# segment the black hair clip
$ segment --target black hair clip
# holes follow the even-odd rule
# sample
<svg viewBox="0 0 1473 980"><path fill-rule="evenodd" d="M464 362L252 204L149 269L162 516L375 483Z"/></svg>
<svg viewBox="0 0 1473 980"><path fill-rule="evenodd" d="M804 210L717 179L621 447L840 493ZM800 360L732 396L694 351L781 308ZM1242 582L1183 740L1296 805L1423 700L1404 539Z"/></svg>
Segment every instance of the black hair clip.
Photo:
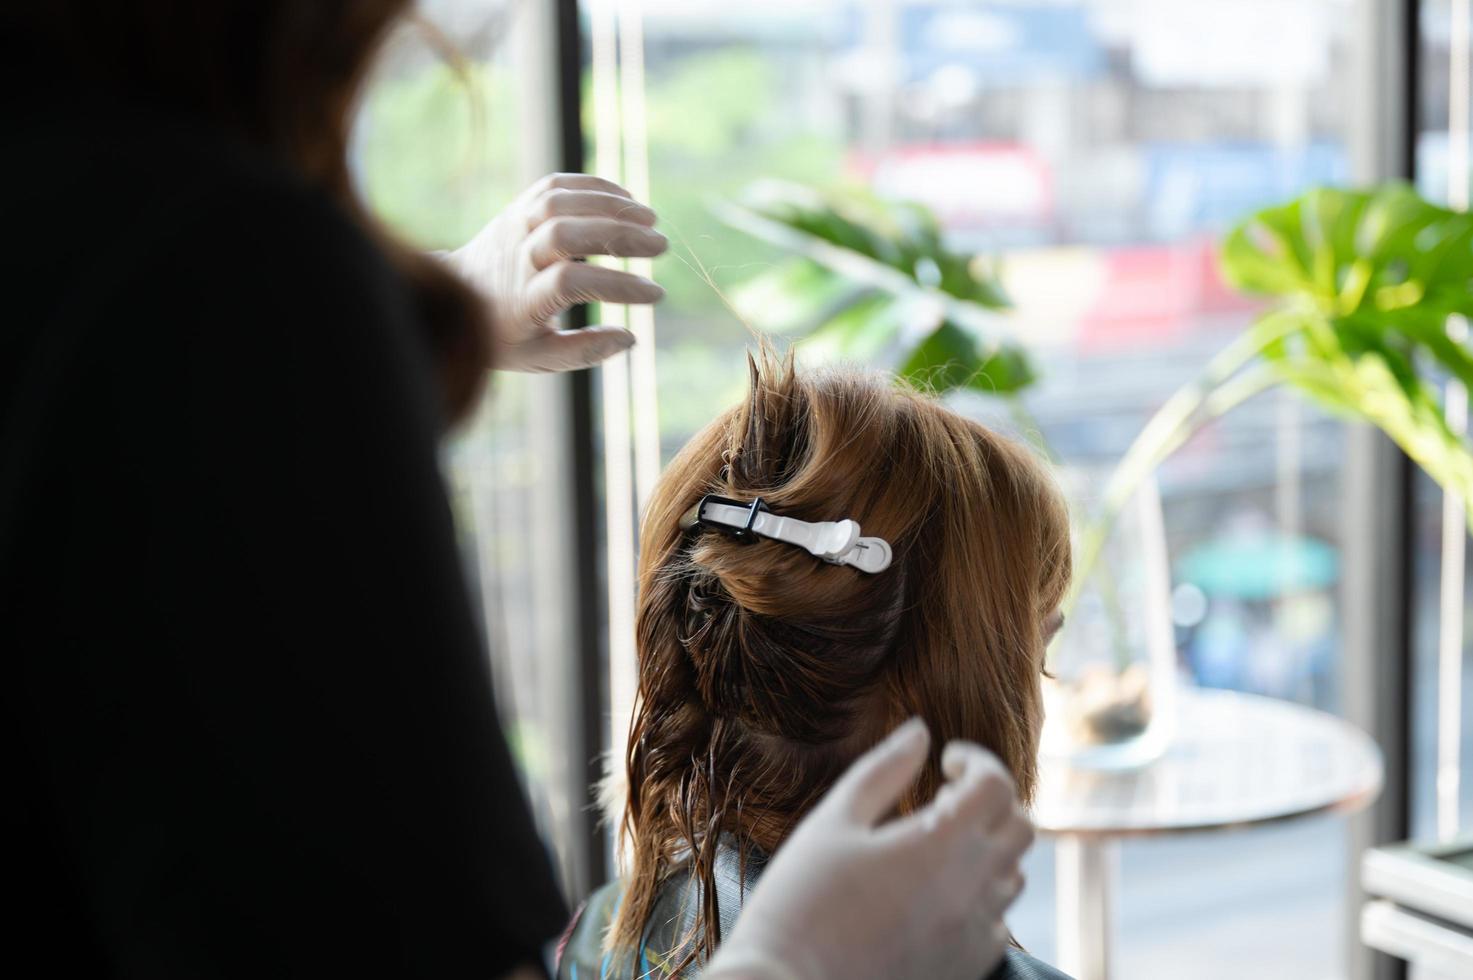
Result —
<svg viewBox="0 0 1473 980"><path fill-rule="evenodd" d="M750 503L716 495L706 495L682 517L680 524L681 530L688 531L698 526L719 531L739 541L750 542L756 539L753 527L759 513L768 509L764 501L759 497L753 499ZM747 510L744 524L739 526L721 521L703 519L703 513L706 507L711 504L720 504Z"/></svg>

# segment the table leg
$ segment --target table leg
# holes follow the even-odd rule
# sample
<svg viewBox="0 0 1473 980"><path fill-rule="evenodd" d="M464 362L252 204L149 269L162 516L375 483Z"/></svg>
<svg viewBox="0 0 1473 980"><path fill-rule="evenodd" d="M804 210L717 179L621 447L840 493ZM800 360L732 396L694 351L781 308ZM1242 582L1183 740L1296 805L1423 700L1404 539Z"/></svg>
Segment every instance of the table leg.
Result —
<svg viewBox="0 0 1473 980"><path fill-rule="evenodd" d="M1115 882L1118 868L1118 844L1113 840L1061 835L1055 842L1057 945L1057 966L1078 980L1109 980L1114 923Z"/></svg>

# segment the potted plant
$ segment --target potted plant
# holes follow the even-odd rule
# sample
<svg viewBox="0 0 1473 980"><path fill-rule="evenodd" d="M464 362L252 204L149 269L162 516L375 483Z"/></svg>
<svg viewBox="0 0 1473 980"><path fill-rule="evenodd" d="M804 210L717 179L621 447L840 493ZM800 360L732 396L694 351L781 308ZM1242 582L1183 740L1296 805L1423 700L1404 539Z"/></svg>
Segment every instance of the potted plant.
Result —
<svg viewBox="0 0 1473 980"><path fill-rule="evenodd" d="M1440 381L1447 376L1473 385L1473 359L1454 319L1473 316L1473 217L1428 203L1407 185L1390 184L1369 190L1314 189L1289 203L1261 210L1237 225L1224 240L1221 262L1230 283L1247 292L1276 298L1275 304L1213 359L1199 377L1176 392L1146 424L1110 478L1093 534L1079 556L1086 569L1096 559L1109 526L1138 483L1204 424L1263 391L1285 384L1333 413L1377 426L1444 489L1459 494L1466 507L1473 506L1473 452L1446 422Z"/></svg>

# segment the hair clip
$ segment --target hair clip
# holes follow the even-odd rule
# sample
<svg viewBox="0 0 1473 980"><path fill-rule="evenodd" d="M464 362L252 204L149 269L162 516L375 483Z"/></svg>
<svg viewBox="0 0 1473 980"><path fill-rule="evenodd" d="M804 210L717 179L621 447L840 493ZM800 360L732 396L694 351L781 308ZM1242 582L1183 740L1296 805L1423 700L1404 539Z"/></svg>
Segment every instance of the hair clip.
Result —
<svg viewBox="0 0 1473 980"><path fill-rule="evenodd" d="M681 529L687 531L699 525L719 531L737 540L749 543L755 539L754 529L759 513L767 511L767 504L759 496L748 503L715 495L707 495L684 515L680 522ZM735 522L713 518L714 511L706 510L703 515L703 508L718 506L724 507L723 514L729 517L734 511L745 511L745 517Z"/></svg>
<svg viewBox="0 0 1473 980"><path fill-rule="evenodd" d="M708 494L681 518L680 527L685 531L701 525L744 541L751 541L754 535L799 546L828 563L850 566L871 574L885 570L892 561L892 551L888 542L879 537L862 537L860 525L852 520L813 523L772 513L760 497L748 502Z"/></svg>

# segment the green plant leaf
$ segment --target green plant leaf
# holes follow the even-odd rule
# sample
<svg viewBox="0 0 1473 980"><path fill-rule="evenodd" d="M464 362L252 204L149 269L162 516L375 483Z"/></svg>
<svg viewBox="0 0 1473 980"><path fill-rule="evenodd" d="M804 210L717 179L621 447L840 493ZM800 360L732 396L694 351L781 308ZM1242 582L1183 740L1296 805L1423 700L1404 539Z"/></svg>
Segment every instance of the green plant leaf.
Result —
<svg viewBox="0 0 1473 980"><path fill-rule="evenodd" d="M870 362L894 344L904 323L901 303L890 296L880 293L868 293L810 333L800 342L800 349L805 356L820 361L838 361Z"/></svg>
<svg viewBox="0 0 1473 980"><path fill-rule="evenodd" d="M1428 203L1407 185L1391 184L1363 191L1315 189L1295 200L1256 212L1235 226L1224 239L1220 258L1226 279L1242 290L1280 298L1280 303L1212 360L1203 375L1173 394L1149 420L1107 482L1104 503L1087 530L1076 563L1076 577L1087 577L1121 508L1140 482L1203 424L1266 387L1266 377L1290 386L1335 414L1377 425L1446 490L1462 495L1469 527L1473 529L1473 450L1447 425L1440 389L1441 377L1453 377L1473 389L1473 351L1447 334L1450 315L1473 316L1473 217Z"/></svg>
<svg viewBox="0 0 1473 980"><path fill-rule="evenodd" d="M789 260L740 284L729 291L727 297L736 313L750 325L774 333L806 332L857 299L864 291L808 258L798 257Z"/></svg>
<svg viewBox="0 0 1473 980"><path fill-rule="evenodd" d="M1319 188L1288 204L1264 209L1237 225L1225 239L1222 258L1225 273L1232 283L1248 291L1281 296L1299 294L1336 313L1349 314L1368 302L1383 311L1433 303L1446 312L1466 312L1471 303L1469 285L1473 275L1473 218L1426 202L1405 184L1390 184L1366 191Z"/></svg>
<svg viewBox="0 0 1473 980"><path fill-rule="evenodd" d="M1299 389L1325 407L1342 416L1367 421L1381 429L1439 485L1462 496L1469 525L1473 528L1473 457L1465 441L1449 428L1436 398L1423 386L1410 392L1380 358L1362 358L1329 365L1316 364L1284 365L1279 368L1283 380Z"/></svg>
<svg viewBox="0 0 1473 980"><path fill-rule="evenodd" d="M1037 375L1025 351L1020 347L980 341L967 330L949 321L943 321L933 332L914 348L899 370L900 377L920 389L942 392L958 388L967 388L989 394L1004 395L1014 394L1035 382Z"/></svg>
<svg viewBox="0 0 1473 980"><path fill-rule="evenodd" d="M1424 348L1426 353L1449 375L1456 378L1468 388L1473 390L1473 354L1465 344L1454 341L1448 334L1445 317L1439 314L1426 315L1414 312L1401 315L1399 319L1402 330Z"/></svg>
<svg viewBox="0 0 1473 980"><path fill-rule="evenodd" d="M713 209L726 223L794 256L791 262L756 277L732 291L733 305L746 320L764 329L784 333L810 332L805 356L868 360L889 353L901 375L940 392L962 386L991 393L1014 393L1036 381L1036 373L1021 350L993 338L995 313L1010 306L997 277L995 265L947 248L936 216L918 203L885 201L861 192L822 192L798 185L765 180L749 186L736 203L718 202ZM934 323L919 344L906 348L899 339L918 327Z"/></svg>
<svg viewBox="0 0 1473 980"><path fill-rule="evenodd" d="M1298 331L1262 351L1284 381L1333 411L1377 425L1444 487L1466 496L1473 485L1473 456L1466 442L1447 427L1439 387L1442 374L1473 388L1473 351L1448 335L1449 316L1473 314L1473 217L1434 205L1403 184L1391 184L1365 191L1317 189L1290 203L1261 211L1235 227L1224 242L1223 265L1229 279L1244 289L1283 297L1285 310L1299 310Z"/></svg>

